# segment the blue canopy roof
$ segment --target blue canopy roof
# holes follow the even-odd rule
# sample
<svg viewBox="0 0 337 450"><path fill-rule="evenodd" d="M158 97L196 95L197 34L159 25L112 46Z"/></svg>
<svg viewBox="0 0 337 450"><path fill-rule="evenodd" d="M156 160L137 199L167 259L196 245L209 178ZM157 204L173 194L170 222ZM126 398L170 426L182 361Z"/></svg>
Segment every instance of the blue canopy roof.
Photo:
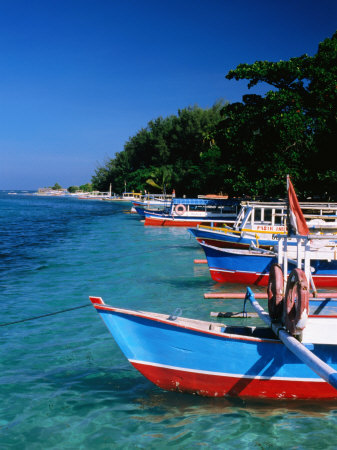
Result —
<svg viewBox="0 0 337 450"><path fill-rule="evenodd" d="M172 201L173 205L181 204L185 205L204 206L230 206L237 205L241 202L240 201L235 199L215 199L195 198L173 198Z"/></svg>

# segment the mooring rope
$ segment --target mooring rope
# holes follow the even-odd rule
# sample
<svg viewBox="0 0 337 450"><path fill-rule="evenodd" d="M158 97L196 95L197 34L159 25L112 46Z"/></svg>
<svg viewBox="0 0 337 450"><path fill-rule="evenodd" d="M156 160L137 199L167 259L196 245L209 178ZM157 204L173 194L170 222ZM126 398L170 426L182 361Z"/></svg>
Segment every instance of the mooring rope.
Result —
<svg viewBox="0 0 337 450"><path fill-rule="evenodd" d="M83 305L70 308L59 311L54 312L38 316L28 318L16 321L4 323L0 324L1 328L3 326L7 326L11 325L28 321L34 320L45 317L59 314L70 311L75 310L82 308L89 307L87 306L92 306L91 303L89 304Z"/></svg>

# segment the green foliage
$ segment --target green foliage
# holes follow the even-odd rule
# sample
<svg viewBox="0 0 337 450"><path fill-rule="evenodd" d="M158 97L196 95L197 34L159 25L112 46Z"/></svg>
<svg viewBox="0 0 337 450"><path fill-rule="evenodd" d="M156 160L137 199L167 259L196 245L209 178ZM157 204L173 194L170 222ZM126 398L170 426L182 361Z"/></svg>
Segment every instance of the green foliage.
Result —
<svg viewBox="0 0 337 450"><path fill-rule="evenodd" d="M206 137L220 120L220 112L224 105L224 102L218 102L211 108L204 110L197 106L179 110L177 116L172 115L166 118L159 118L149 122L147 127L142 129L126 143L122 152L116 154L114 159L107 160L104 165L96 169L95 175L91 178L94 188L102 191L106 190L111 182L113 191L119 193L123 192L126 183L128 190L142 191L147 190L151 187L157 192L164 189L168 192L175 188L177 192L181 189L181 194L189 194L194 192L190 177L191 167L199 167L201 161L199 156L208 149L209 143ZM200 176L201 166L199 172L194 175Z"/></svg>
<svg viewBox="0 0 337 450"><path fill-rule="evenodd" d="M147 184L164 193L166 192L166 188L167 186L171 188L172 187L173 171L173 166L163 166L159 167L152 167L150 176L152 177L146 180Z"/></svg>
<svg viewBox="0 0 337 450"><path fill-rule="evenodd" d="M50 188L53 190L58 190L62 189L61 185L57 183L55 183L53 187Z"/></svg>
<svg viewBox="0 0 337 450"><path fill-rule="evenodd" d="M240 173L240 161L245 161L245 182L233 183L239 195L245 193L267 197L285 195L285 174L290 173L298 191L303 196L336 197L337 191L335 172L331 154L336 141L337 73L337 33L331 39L327 39L319 45L318 52L313 58L306 55L286 61L275 62L259 61L251 65L242 64L227 74L227 79L248 80L248 88L260 83L268 83L272 88L264 97L251 95L244 96L242 103L230 105L223 111L223 121L219 124L215 137L223 152L224 159L233 167L237 178ZM329 169L334 173L328 177L330 190L326 189L326 174ZM227 150L231 149L231 157Z"/></svg>
<svg viewBox="0 0 337 450"><path fill-rule="evenodd" d="M68 188L68 192L70 193L74 193L80 189L79 186L71 186L69 187Z"/></svg>
<svg viewBox="0 0 337 450"><path fill-rule="evenodd" d="M93 191L93 187L91 183L87 183L83 185L80 185L79 189L85 192L91 192Z"/></svg>
<svg viewBox="0 0 337 450"><path fill-rule="evenodd" d="M257 61L253 64L240 64L225 76L231 80L247 80L248 90L260 83L270 88L264 96L251 94L244 95L241 102L231 104L217 103L211 108L204 110L196 106L179 110L177 115L151 121L125 144L124 150L97 169L92 181L94 189L107 190L111 182L114 192L123 192L125 184L135 191L149 189L169 191L175 189L178 195L194 196L201 193L227 193L231 196L244 196L271 198L279 198L285 195L286 175L290 174L300 197L317 197L337 200L337 170L333 153L337 137L337 33L319 44L317 54L313 56L304 55L280 62Z"/></svg>
<svg viewBox="0 0 337 450"><path fill-rule="evenodd" d="M76 191L91 192L93 191L93 187L91 183L86 183L86 184L79 186L70 186L68 189L69 192L71 193L75 193Z"/></svg>

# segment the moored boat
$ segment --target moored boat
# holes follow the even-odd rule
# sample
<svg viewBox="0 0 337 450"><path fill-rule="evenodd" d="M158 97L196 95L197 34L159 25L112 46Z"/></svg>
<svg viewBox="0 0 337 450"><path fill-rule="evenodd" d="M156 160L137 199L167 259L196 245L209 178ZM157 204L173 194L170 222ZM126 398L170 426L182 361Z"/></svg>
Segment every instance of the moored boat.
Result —
<svg viewBox="0 0 337 450"><path fill-rule="evenodd" d="M173 198L168 210L160 211L152 211L148 209L144 209L145 221L145 225L160 226L173 226L188 227L195 226L202 223L215 225L226 224L233 224L237 216L240 206L240 201L235 199L231 200L215 198L198 198L194 199L178 198Z"/></svg>
<svg viewBox="0 0 337 450"><path fill-rule="evenodd" d="M226 282L233 283L252 284L260 286L267 286L271 266L279 260L278 252L272 251L267 251L263 252L259 249L235 249L214 247L202 242L200 244L204 251L206 256L211 278L215 281L223 283ZM310 265L312 269L312 277L316 288L337 287L337 256L336 247L334 244L329 251L332 253L324 253L314 250L311 255ZM293 246L293 251L290 250L292 246L288 246L288 258L292 259L288 262L289 272L297 266L296 256L297 246Z"/></svg>
<svg viewBox="0 0 337 450"><path fill-rule="evenodd" d="M76 197L81 200L101 200L109 198L109 192L104 192L94 191L92 192L77 194L72 195L75 197Z"/></svg>
<svg viewBox="0 0 337 450"><path fill-rule="evenodd" d="M125 204L126 203L131 203L134 201L138 201L142 199L142 193L126 192L125 192L121 195L116 195L108 196L103 200L112 202Z"/></svg>
<svg viewBox="0 0 337 450"><path fill-rule="evenodd" d="M279 235L287 235L287 229L286 223L287 217L287 206L285 202L242 202L240 211L232 227L212 227L201 224L194 228L189 229L190 233L194 236L199 243L202 242L216 247L229 248L239 248L248 249L252 242L259 247L269 249L277 243L276 237ZM316 203L302 202L300 205L307 223L309 230L313 235L319 233L326 234L331 233L337 230L337 204L333 203Z"/></svg>
<svg viewBox="0 0 337 450"><path fill-rule="evenodd" d="M164 389L213 397L232 396L274 398L337 398L337 390L327 382L284 345L270 327L231 326L216 322L211 322L169 315L116 308L105 304L100 297L90 297L91 301L124 354L134 368L155 384ZM334 340L330 340L330 332L323 340L320 329L325 323L315 326L316 317L311 317L313 331L302 342L302 346L312 349L313 355L331 364L332 377L337 368L337 351L336 332ZM336 325L336 316L318 320L330 321L329 329Z"/></svg>
<svg viewBox="0 0 337 450"><path fill-rule="evenodd" d="M143 218L145 218L144 209L148 209L156 211L162 211L166 208L170 207L172 200L172 195L167 196L163 195L146 195L141 199L137 201L133 201L131 211L133 213L137 213Z"/></svg>

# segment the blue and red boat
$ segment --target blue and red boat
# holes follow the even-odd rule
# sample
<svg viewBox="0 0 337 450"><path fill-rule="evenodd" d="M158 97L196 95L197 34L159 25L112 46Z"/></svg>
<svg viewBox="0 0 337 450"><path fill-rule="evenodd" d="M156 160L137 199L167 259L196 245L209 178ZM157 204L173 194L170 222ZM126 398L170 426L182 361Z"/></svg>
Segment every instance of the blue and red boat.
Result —
<svg viewBox="0 0 337 450"><path fill-rule="evenodd" d="M314 332L303 338L301 346L305 353L310 353L311 358L322 360L324 365L330 363L328 375L324 380L318 370L305 363L302 355L297 356L281 341L270 327L231 326L216 322L210 322L163 314L117 308L107 305L98 297L89 297L92 303L124 354L134 368L159 387L168 390L196 394L213 397L230 396L273 398L291 398L312 399L337 398L336 381L337 357L337 333L331 333L331 329L336 326L337 316L327 318L309 317L309 321L331 321L326 325L319 323L319 328L313 323ZM314 331L323 326L326 334Z"/></svg>
<svg viewBox="0 0 337 450"><path fill-rule="evenodd" d="M287 235L287 228L286 224L287 214L287 204L284 202L242 202L240 211L232 227L221 227L209 226L202 224L189 230L199 243L202 242L216 247L248 249L252 242L257 246L261 248L269 249L277 243L277 236L283 236ZM310 233L321 233L325 234L337 231L337 205L334 203L307 203L300 203L300 205Z"/></svg>
<svg viewBox="0 0 337 450"><path fill-rule="evenodd" d="M170 207L172 200L172 195L157 195L147 194L142 200L134 201L132 203L131 213L137 213L143 218L145 218L144 209L147 209L157 211L161 211Z"/></svg>
<svg viewBox="0 0 337 450"><path fill-rule="evenodd" d="M285 229L281 230L276 230L273 234L270 230L266 236L257 231L248 233L246 232L237 231L228 227L221 228L217 227L212 227L203 225L199 225L198 227L188 229L192 236L196 238L197 242L201 243L205 243L215 247L226 248L248 249L252 243L261 248L269 249L273 247L277 242L273 236L278 234L285 235Z"/></svg>
<svg viewBox="0 0 337 450"><path fill-rule="evenodd" d="M235 249L214 247L202 242L200 243L205 253L211 277L215 281L222 283L238 283L250 285L267 286L269 277L269 273L271 266L279 261L278 254L272 251L267 251L263 252L258 249L253 250L245 249ZM310 262L312 277L316 288L322 288L337 287L337 254L332 250L330 260L326 259L312 259ZM297 262L289 260L288 265L289 272L297 266ZM296 246L293 247L292 255L296 252Z"/></svg>
<svg viewBox="0 0 337 450"><path fill-rule="evenodd" d="M173 198L169 208L162 211L156 211L145 209L136 212L145 215L145 225L158 226L194 227L200 224L218 225L223 224L234 224L240 208L240 201L235 199L231 200L220 198L197 198L193 199L179 198Z"/></svg>

